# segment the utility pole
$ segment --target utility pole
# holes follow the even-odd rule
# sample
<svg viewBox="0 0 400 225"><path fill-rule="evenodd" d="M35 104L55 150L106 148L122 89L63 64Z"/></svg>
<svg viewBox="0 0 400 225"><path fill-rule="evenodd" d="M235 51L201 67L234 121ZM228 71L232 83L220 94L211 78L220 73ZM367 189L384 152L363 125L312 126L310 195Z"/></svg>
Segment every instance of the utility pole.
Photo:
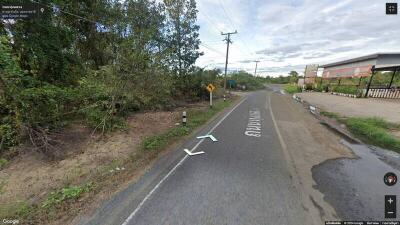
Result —
<svg viewBox="0 0 400 225"><path fill-rule="evenodd" d="M237 34L237 33L236 29L235 32L222 33L221 31L221 35L227 35L227 37L223 40L225 40L227 44L226 59L225 66L224 83L224 97L226 92L227 75L228 55L229 57L229 47L232 42L231 41L230 36L233 34Z"/></svg>
<svg viewBox="0 0 400 225"><path fill-rule="evenodd" d="M259 60L255 60L257 61L253 61L256 63L254 76L256 77L257 73L257 68L258 62L261 62Z"/></svg>

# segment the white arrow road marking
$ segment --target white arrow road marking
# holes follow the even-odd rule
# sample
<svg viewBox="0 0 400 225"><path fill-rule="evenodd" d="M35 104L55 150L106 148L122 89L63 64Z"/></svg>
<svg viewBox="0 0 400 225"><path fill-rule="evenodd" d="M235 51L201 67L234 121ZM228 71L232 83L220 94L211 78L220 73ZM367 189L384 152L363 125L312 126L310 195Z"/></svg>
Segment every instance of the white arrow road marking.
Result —
<svg viewBox="0 0 400 225"><path fill-rule="evenodd" d="M188 155L192 156L202 154L206 153L203 151L193 153L188 150L189 149L184 149L184 150Z"/></svg>
<svg viewBox="0 0 400 225"><path fill-rule="evenodd" d="M219 141L212 135L206 135L204 136L200 136L196 138L199 139L209 138L214 142Z"/></svg>
<svg viewBox="0 0 400 225"><path fill-rule="evenodd" d="M184 163L184 162L188 157L188 155L186 155L163 177L143 199L132 213L126 219L122 224L123 225L128 225L145 203L152 195L163 183L170 176L171 176L178 167ZM214 131L230 114L244 102L247 98L246 96L243 100L242 100L218 121L218 123L213 126L209 132L210 133ZM201 139L192 149L193 152L204 140L205 139Z"/></svg>

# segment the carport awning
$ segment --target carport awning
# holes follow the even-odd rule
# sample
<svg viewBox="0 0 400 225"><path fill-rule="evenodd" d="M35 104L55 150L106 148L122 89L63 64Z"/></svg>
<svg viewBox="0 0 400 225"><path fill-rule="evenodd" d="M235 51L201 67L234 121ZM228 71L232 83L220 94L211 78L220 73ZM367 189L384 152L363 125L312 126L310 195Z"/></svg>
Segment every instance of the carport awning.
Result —
<svg viewBox="0 0 400 225"><path fill-rule="evenodd" d="M327 79L332 78L339 78L362 77L367 77L371 75L373 71L399 71L400 65L400 53L378 53L370 55L332 63L320 66L324 69L322 77Z"/></svg>
<svg viewBox="0 0 400 225"><path fill-rule="evenodd" d="M400 71L400 64L395 64L391 65L384 65L378 66L380 65L375 66L374 70L377 71L392 71L397 70L395 71Z"/></svg>
<svg viewBox="0 0 400 225"><path fill-rule="evenodd" d="M328 68L324 69L322 76L324 78L341 78L360 77L367 77L371 75L371 71L373 67L373 65L361 65L356 67L332 68Z"/></svg>

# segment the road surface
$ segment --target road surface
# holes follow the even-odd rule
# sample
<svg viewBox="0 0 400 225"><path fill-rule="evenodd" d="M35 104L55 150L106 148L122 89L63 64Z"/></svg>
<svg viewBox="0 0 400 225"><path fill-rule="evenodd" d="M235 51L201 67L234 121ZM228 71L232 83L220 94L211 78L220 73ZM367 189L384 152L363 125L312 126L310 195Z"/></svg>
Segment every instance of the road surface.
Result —
<svg viewBox="0 0 400 225"><path fill-rule="evenodd" d="M334 183L326 188L326 178L334 170L315 167L330 159L345 157L354 157L349 149L340 144L340 139L320 124L299 104L295 103L277 87L270 89L249 93L243 97L241 101L232 108L226 110L217 118L180 146L176 150L159 160L143 177L100 207L92 216L80 218L78 224L99 225L144 225L213 224L217 225L224 224L322 224L326 220L339 220L335 207L345 208L343 201L336 202L330 197L341 198L334 192ZM214 142L209 138L197 140L196 136L212 134L218 141ZM183 151L187 149L193 153L203 151L204 154L190 156ZM355 184L347 183L340 188L346 189ZM312 170L319 183L314 183ZM376 212L381 210L374 208L372 210ZM324 193L320 192L316 187L320 188ZM327 201L323 194L328 196Z"/></svg>

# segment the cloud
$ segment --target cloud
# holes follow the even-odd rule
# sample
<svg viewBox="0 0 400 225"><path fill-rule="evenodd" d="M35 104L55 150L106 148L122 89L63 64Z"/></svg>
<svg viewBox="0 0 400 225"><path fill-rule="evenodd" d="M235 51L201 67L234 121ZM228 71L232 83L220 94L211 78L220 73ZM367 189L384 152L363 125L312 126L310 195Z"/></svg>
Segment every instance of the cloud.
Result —
<svg viewBox="0 0 400 225"><path fill-rule="evenodd" d="M258 69L258 72L263 73L279 73L280 75L284 75L288 73L290 71L295 70L300 71L304 70L305 66L306 65L300 64L302 65L288 65L276 67L262 67Z"/></svg>
<svg viewBox="0 0 400 225"><path fill-rule="evenodd" d="M354 0L341 0L343 1L339 1L338 3L331 6L329 6L325 8L320 12L325 13L330 13L339 9L351 3Z"/></svg>
<svg viewBox="0 0 400 225"><path fill-rule="evenodd" d="M270 55L279 54L283 54L296 53L300 51L301 51L301 47L298 45L288 45L284 46L278 46L261 50L255 52L258 54Z"/></svg>
<svg viewBox="0 0 400 225"><path fill-rule="evenodd" d="M303 56L304 59L311 59L320 58L331 55L331 53L329 52L316 52L314 53L313 53Z"/></svg>
<svg viewBox="0 0 400 225"><path fill-rule="evenodd" d="M200 35L202 41L222 39L222 37L213 27L217 26L225 32L237 29L239 33L232 36L233 44L230 50L230 68L245 68L249 70L254 67L253 60L258 59L266 60L264 73L285 73L294 68L287 65L296 65L298 69L305 70L298 65L318 64L335 61L340 59L360 56L376 52L395 51L400 51L400 39L396 38L400 33L400 16L385 16L385 2L373 0L356 1L352 0L335 1L329 0L255 0L251 1L235 0L198 0L200 13L199 22L201 26ZM225 56L219 56L209 52L205 52L204 58L211 57L220 57L222 63ZM219 45L217 51L226 52L226 45Z"/></svg>
<svg viewBox="0 0 400 225"><path fill-rule="evenodd" d="M240 63L252 63L256 60L239 60L241 61L237 61Z"/></svg>

